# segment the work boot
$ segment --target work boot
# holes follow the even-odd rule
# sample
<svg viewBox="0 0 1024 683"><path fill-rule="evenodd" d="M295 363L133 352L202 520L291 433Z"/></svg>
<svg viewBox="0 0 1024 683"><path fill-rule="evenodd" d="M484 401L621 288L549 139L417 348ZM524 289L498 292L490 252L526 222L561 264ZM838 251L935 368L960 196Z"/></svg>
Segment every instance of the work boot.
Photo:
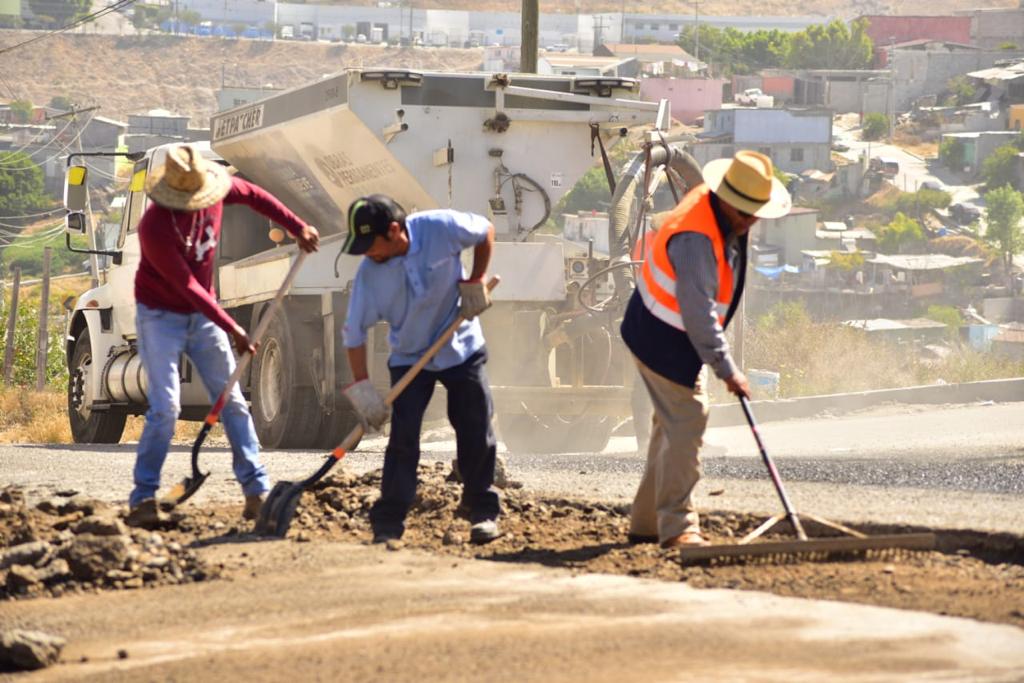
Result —
<svg viewBox="0 0 1024 683"><path fill-rule="evenodd" d="M685 547L703 547L711 545L700 531L688 531L661 542L660 547L666 549Z"/></svg>
<svg viewBox="0 0 1024 683"><path fill-rule="evenodd" d="M155 498L151 498L142 501L139 505L131 509L124 522L129 526L147 529L151 529L159 527L166 522L165 517L160 513Z"/></svg>
<svg viewBox="0 0 1024 683"><path fill-rule="evenodd" d="M375 530L373 535L372 542L374 544L385 544L391 541L398 541L401 539L402 533L392 530Z"/></svg>
<svg viewBox="0 0 1024 683"><path fill-rule="evenodd" d="M485 544L493 541L498 538L501 534L496 520L485 520L475 523L471 526L470 539L471 543L478 544Z"/></svg>
<svg viewBox="0 0 1024 683"><path fill-rule="evenodd" d="M256 495L249 495L245 496L245 503L242 515L244 520L256 520L259 516L260 511L265 498L264 494L258 494Z"/></svg>

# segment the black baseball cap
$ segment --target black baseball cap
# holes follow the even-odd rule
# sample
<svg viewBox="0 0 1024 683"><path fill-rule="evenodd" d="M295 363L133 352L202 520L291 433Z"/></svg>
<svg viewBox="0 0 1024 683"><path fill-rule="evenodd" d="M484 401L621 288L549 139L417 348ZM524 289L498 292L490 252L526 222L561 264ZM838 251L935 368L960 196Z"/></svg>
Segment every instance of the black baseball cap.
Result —
<svg viewBox="0 0 1024 683"><path fill-rule="evenodd" d="M364 254L371 246L376 236L387 234L388 228L393 221L403 224L406 216L405 210L396 202L386 195L374 194L357 199L350 206L348 212L348 236L342 248L343 252L352 255Z"/></svg>

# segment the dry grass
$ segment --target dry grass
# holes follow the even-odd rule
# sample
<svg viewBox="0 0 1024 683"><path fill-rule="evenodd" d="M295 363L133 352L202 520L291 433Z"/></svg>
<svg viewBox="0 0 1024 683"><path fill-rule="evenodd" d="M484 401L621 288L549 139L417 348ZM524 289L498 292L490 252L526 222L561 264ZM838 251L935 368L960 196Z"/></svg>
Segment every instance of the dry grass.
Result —
<svg viewBox="0 0 1024 683"><path fill-rule="evenodd" d="M72 438L67 416L66 395L63 390L50 388L42 392L32 391L24 387L0 388L0 443L41 444L71 444ZM178 421L173 440L175 444L192 444L199 430L201 423ZM141 416L130 416L120 443L137 442L142 432L145 419ZM213 445L227 443L221 425L216 425L205 443Z"/></svg>
<svg viewBox="0 0 1024 683"><path fill-rule="evenodd" d="M957 342L950 342L951 353L940 360L924 360L916 347L876 340L858 330L835 323L812 322L801 305L779 306L753 326L747 342L749 367L780 372L780 390L783 397L818 395L946 383L957 383L1024 376L1024 364L990 354L977 352Z"/></svg>

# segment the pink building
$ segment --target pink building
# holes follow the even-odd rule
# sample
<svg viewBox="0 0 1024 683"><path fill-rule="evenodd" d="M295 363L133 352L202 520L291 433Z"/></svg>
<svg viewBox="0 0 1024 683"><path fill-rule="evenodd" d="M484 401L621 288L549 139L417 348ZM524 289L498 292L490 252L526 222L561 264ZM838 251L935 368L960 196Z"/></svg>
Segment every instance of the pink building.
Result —
<svg viewBox="0 0 1024 683"><path fill-rule="evenodd" d="M640 98L649 101L659 101L664 98L670 100L672 117L682 122L691 125L708 110L719 110L722 106L723 89L726 83L724 79L706 78L648 78L641 81Z"/></svg>
<svg viewBox="0 0 1024 683"><path fill-rule="evenodd" d="M869 24L866 32L874 44L876 65L884 66L885 57L884 50L892 43L898 44L921 40L941 41L969 45L973 44L971 36L971 16L899 16L865 15L859 18L867 19Z"/></svg>

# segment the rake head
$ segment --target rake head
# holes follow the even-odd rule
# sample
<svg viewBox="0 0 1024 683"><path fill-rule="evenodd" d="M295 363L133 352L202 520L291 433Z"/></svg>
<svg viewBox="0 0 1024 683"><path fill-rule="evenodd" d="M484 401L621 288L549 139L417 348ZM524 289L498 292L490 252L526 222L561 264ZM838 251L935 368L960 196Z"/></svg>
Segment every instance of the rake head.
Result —
<svg viewBox="0 0 1024 683"><path fill-rule="evenodd" d="M284 538L289 528L298 504L305 487L300 483L280 481L273 488L262 505L254 530L257 535Z"/></svg>
<svg viewBox="0 0 1024 683"><path fill-rule="evenodd" d="M925 551L934 549L936 540L932 533L885 535L861 538L855 537L843 537L761 542L744 544L726 544L684 548L680 550L679 560L684 565L783 564L798 562L816 561L820 562L859 559L876 559L908 551Z"/></svg>

